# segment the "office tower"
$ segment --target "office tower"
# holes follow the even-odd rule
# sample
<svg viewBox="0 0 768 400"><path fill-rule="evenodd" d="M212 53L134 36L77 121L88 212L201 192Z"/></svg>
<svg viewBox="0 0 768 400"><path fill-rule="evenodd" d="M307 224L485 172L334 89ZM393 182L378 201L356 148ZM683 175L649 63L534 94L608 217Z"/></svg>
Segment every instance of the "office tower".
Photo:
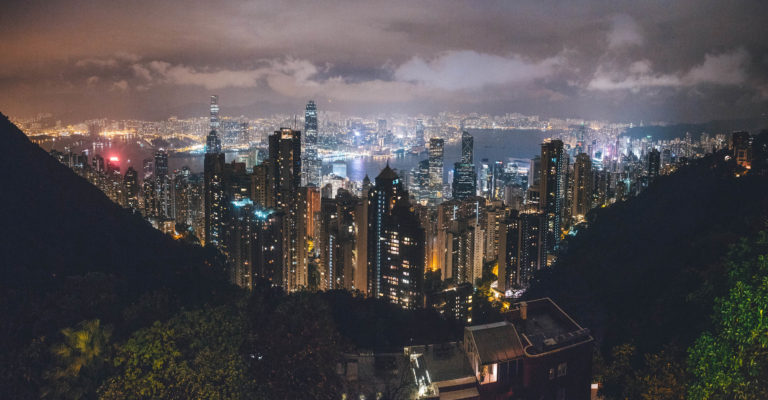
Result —
<svg viewBox="0 0 768 400"><path fill-rule="evenodd" d="M218 136L219 120L218 115L219 111L218 96L211 96L210 113L210 130L206 140L204 163L204 178L203 182L204 206L204 244L210 244L217 247L221 244L223 225L226 209L224 173L225 165L225 156L221 149L221 143Z"/></svg>
<svg viewBox="0 0 768 400"><path fill-rule="evenodd" d="M443 180L443 167L444 145L444 140L440 138L431 138L429 144L429 205L437 205L442 200Z"/></svg>
<svg viewBox="0 0 768 400"><path fill-rule="evenodd" d="M489 188L490 171L490 167L488 159L482 159L480 167L478 177L480 193L481 196L489 200L490 186Z"/></svg>
<svg viewBox="0 0 768 400"><path fill-rule="evenodd" d="M415 135L414 145L418 147L423 147L426 145L424 137L425 133L425 127L422 119L417 119L415 128L414 137Z"/></svg>
<svg viewBox="0 0 768 400"><path fill-rule="evenodd" d="M304 150L302 165L302 186L313 185L311 186L320 187L320 181L322 164L317 151L318 117L316 105L314 101L310 100L307 104L305 110Z"/></svg>
<svg viewBox="0 0 768 400"><path fill-rule="evenodd" d="M573 171L573 185L572 216L585 216L592 207L593 193L593 181L594 175L592 169L592 163L589 155L585 153L581 153L576 158Z"/></svg>
<svg viewBox="0 0 768 400"><path fill-rule="evenodd" d="M210 129L209 134L206 139L206 146L205 148L206 154L216 154L221 153L221 142L218 133L220 125L219 116L218 96L214 95L210 97Z"/></svg>
<svg viewBox="0 0 768 400"><path fill-rule="evenodd" d="M416 308L422 306L423 302L421 291L425 263L424 245L425 237L417 216L411 207L403 184L398 175L387 165L375 179L375 185L368 194L368 272L368 295L377 298L384 298L405 308Z"/></svg>
<svg viewBox="0 0 768 400"><path fill-rule="evenodd" d="M546 228L543 243L546 253L553 253L559 246L561 231L563 208L565 204L565 198L567 187L567 175L568 161L563 149L563 142L559 140L548 140L541 145L542 151L541 157L540 192L539 208L546 218Z"/></svg>
<svg viewBox="0 0 768 400"><path fill-rule="evenodd" d="M139 185L138 174L136 170L129 166L125 174L123 179L126 195L126 207L130 209L134 212L137 212L139 209Z"/></svg>
<svg viewBox="0 0 768 400"><path fill-rule="evenodd" d="M473 136L468 133L465 130L462 134L462 144L461 163L470 164L474 164L473 157Z"/></svg>
<svg viewBox="0 0 768 400"><path fill-rule="evenodd" d="M461 162L454 164L454 172L452 190L452 198L460 200L476 196L476 183L477 179L474 165Z"/></svg>
<svg viewBox="0 0 768 400"><path fill-rule="evenodd" d="M491 165L490 186L489 184L490 192L490 201L503 200L504 187L507 181L507 177L505 171L504 162L497 160Z"/></svg>
<svg viewBox="0 0 768 400"><path fill-rule="evenodd" d="M647 171L648 183L652 182L659 176L661 163L661 154L658 150L654 148L648 154L648 160Z"/></svg>
<svg viewBox="0 0 768 400"><path fill-rule="evenodd" d="M299 198L301 178L301 132L286 128L282 128L269 137L269 161L272 168L276 208L284 213L283 226L283 271L282 284L287 291L294 291L307 286L306 226L302 216L304 212L302 208L303 201Z"/></svg>
<svg viewBox="0 0 768 400"><path fill-rule="evenodd" d="M462 137L462 146L461 161L454 164L454 173L452 189L452 197L455 199L464 199L475 196L477 191L477 176L475 171L475 167L473 163L473 138L468 132L463 132Z"/></svg>
<svg viewBox="0 0 768 400"><path fill-rule="evenodd" d="M321 289L325 290L342 289L352 290L355 286L356 252L357 245L356 240L357 236L356 213L359 199L347 191L342 189L334 199L324 197L321 202L319 237L316 242L320 252Z"/></svg>

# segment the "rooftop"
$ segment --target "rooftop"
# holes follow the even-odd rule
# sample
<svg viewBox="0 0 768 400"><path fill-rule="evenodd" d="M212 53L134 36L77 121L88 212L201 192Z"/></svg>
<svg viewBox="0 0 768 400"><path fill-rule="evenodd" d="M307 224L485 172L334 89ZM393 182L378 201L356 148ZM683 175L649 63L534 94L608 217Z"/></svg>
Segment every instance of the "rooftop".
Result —
<svg viewBox="0 0 768 400"><path fill-rule="evenodd" d="M519 358L524 354L524 348L516 329L512 323L503 320L503 322L467 327L466 329L470 331L482 365Z"/></svg>

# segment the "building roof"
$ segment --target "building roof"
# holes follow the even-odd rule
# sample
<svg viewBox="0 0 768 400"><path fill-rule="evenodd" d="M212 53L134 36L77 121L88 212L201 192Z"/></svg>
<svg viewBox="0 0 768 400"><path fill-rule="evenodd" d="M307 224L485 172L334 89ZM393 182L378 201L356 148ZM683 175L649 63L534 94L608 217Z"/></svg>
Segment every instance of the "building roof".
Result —
<svg viewBox="0 0 768 400"><path fill-rule="evenodd" d="M534 356L555 351L592 340L589 330L583 328L549 298L544 298L515 304L506 316L512 322L520 334L524 344L527 355ZM525 319L523 319L521 310L524 306L527 310Z"/></svg>
<svg viewBox="0 0 768 400"><path fill-rule="evenodd" d="M384 169L380 172L376 179L383 179L390 180L397 179L398 175L391 169L388 162Z"/></svg>
<svg viewBox="0 0 768 400"><path fill-rule="evenodd" d="M467 327L477 350L479 359L481 364L488 364L515 359L524 356L524 348L519 336L513 324L504 320L503 322Z"/></svg>

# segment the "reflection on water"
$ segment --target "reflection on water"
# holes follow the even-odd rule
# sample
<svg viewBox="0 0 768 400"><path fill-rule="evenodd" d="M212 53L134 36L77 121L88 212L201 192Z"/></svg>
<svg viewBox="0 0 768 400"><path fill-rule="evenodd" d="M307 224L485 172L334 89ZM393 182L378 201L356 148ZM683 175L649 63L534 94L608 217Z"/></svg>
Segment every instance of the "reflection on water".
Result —
<svg viewBox="0 0 768 400"><path fill-rule="evenodd" d="M546 135L537 131L511 131L480 130L471 132L474 137L474 157L476 166L485 158L491 161L498 160L506 161L510 158L516 158L529 159L540 153L540 143ZM355 181L362 181L367 172L372 181L387 163L387 158L381 158L359 157L346 160L348 177ZM179 169L186 165L194 172L202 172L204 155L170 155L169 160L169 168L174 169ZM426 153L415 155L408 153L401 157L393 157L389 159L390 166L399 172L406 171L418 166L419 161L429 158ZM444 174L446 179L455 162L459 160L461 151L460 142L446 143L444 151ZM231 163L236 157L237 153L226 153L226 161Z"/></svg>
<svg viewBox="0 0 768 400"><path fill-rule="evenodd" d="M540 153L540 144L546 135L537 131L514 131L478 130L470 132L474 135L474 160L476 165L480 164L481 160L486 158L491 161L498 160L506 161L510 158L530 159ZM372 181L387 164L387 159L360 158L347 160L347 174L350 179L356 181L361 181L367 172ZM420 160L428 159L428 155L426 153L419 155L406 154L402 157L394 157L389 159L390 167L397 169L399 173L403 171L408 171L417 166ZM458 162L460 158L461 148L460 142L446 143L444 150L444 179L447 179L449 171L453 169L453 163Z"/></svg>

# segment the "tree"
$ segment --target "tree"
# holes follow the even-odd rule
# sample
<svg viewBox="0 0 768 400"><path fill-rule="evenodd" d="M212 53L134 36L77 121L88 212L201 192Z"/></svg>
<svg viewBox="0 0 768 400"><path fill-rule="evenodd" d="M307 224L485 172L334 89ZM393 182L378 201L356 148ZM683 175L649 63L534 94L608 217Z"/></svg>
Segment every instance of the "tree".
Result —
<svg viewBox="0 0 768 400"><path fill-rule="evenodd" d="M717 313L718 326L714 332L706 332L696 342L690 351L690 364L693 381L689 390L689 399L747 399L768 398L768 330L768 275L758 286L752 286L739 281L726 299L719 301Z"/></svg>
<svg viewBox="0 0 768 400"><path fill-rule="evenodd" d="M299 292L286 296L281 296L279 292L267 291L263 293L256 293L248 309L248 328L249 336L244 347L247 354L251 373L259 383L259 388L267 398L331 398L341 391L341 381L335 370L343 348L326 303L317 296L307 292Z"/></svg>
<svg viewBox="0 0 768 400"><path fill-rule="evenodd" d="M102 327L99 319L80 322L75 328L66 328L61 331L64 341L54 345L51 349L55 359L56 366L45 374L48 385L42 389L43 397L75 399L94 398L97 387L105 375L104 365L108 355L111 327Z"/></svg>
<svg viewBox="0 0 768 400"><path fill-rule="evenodd" d="M768 324L768 252L768 232L763 231L750 240L743 240L731 249L728 263L731 288L726 296L716 301L714 321L714 329L702 334L689 351L689 365L693 378L688 392L690 399L743 399L768 398Z"/></svg>
<svg viewBox="0 0 768 400"><path fill-rule="evenodd" d="M244 325L242 317L235 307L206 307L200 310L184 312L167 322L156 322L150 327L136 332L123 344L118 347L113 363L119 372L106 381L99 391L102 399L134 398L139 399L170 399L193 398L228 399L252 398L256 395L255 383L248 375L245 361L240 351L244 337Z"/></svg>

